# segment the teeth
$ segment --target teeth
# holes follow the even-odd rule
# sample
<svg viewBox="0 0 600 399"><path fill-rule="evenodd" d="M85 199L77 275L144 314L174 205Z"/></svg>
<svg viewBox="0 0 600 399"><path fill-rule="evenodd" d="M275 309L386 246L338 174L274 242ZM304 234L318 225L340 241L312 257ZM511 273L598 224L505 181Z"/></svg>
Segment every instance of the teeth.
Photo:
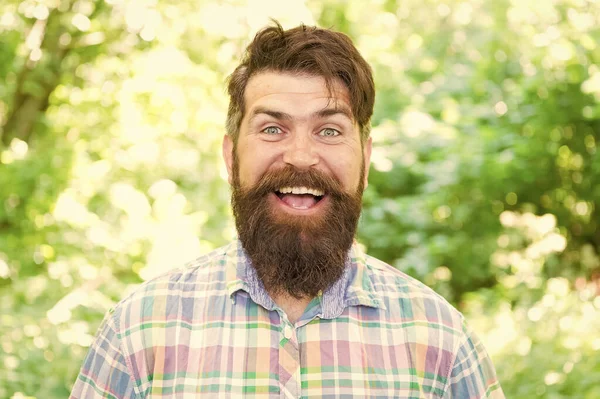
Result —
<svg viewBox="0 0 600 399"><path fill-rule="evenodd" d="M302 186L303 187L283 187L278 190L280 193L285 194L289 193L296 194L310 194L316 196L321 196L325 195L323 191L317 189L313 189Z"/></svg>

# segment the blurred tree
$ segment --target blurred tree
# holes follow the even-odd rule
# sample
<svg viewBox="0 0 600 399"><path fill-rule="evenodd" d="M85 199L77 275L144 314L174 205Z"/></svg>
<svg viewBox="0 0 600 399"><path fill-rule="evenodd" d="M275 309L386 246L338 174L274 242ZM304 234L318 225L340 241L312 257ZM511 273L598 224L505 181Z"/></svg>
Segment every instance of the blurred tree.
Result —
<svg viewBox="0 0 600 399"><path fill-rule="evenodd" d="M0 41L3 45L1 53L2 60L0 100L1 142L0 197L3 203L0 212L0 298L2 314L1 333L11 339L3 343L0 358L8 372L0 387L0 398L25 387L32 393L51 392L54 397L64 397L70 383L65 374L75 372L77 366L69 364L71 356L81 357L84 351L80 350L71 355L64 332L56 329L49 310L69 296L74 282L70 272L82 267L81 262L74 262L85 250L80 241L69 239L73 234L71 227L58 222L52 212L59 194L69 187L74 154L73 144L77 129L84 127L83 122L62 124L63 120L56 118L57 110L64 112L82 102L75 98L62 97L68 87L77 92L91 83L84 75L84 68L103 57L118 57L129 49L124 46L115 50L115 44L123 41L128 32L123 29L123 22L111 23L112 6L103 1L70 1L48 2L25 1L21 2L4 2L0 8ZM101 285L97 282L77 289L93 290ZM58 358L52 367L39 367ZM64 269L67 260L71 263L68 268L57 273L57 269ZM92 320L96 321L106 309L101 310ZM84 324L74 324L80 329Z"/></svg>
<svg viewBox="0 0 600 399"><path fill-rule="evenodd" d="M371 28L379 33L371 39L410 56L391 58L375 65L380 84L374 137L385 147L379 151L387 160L375 162L361 236L372 253L426 279L440 267L447 267L456 278L441 282L439 289L457 301L463 293L495 285L496 277L490 257L497 247L502 228L498 216L505 210L522 210L538 214L551 213L557 217L557 228L568 238L568 248L554 259L549 259L544 276L590 277L599 270L599 215L594 202L600 195L600 189L593 184L600 169L595 143L600 139L600 107L598 103L598 72L600 31L594 23L580 23L596 19L599 11L577 2L563 1L537 10L533 1L516 6L510 2L491 3L471 1L452 4L431 2L430 7L419 7L417 2L403 2L395 15L408 23L397 23L391 14L382 14L373 20L367 12L356 12L360 19L351 22L368 32ZM394 30L377 28L389 21ZM583 251L588 255L588 262L581 262Z"/></svg>

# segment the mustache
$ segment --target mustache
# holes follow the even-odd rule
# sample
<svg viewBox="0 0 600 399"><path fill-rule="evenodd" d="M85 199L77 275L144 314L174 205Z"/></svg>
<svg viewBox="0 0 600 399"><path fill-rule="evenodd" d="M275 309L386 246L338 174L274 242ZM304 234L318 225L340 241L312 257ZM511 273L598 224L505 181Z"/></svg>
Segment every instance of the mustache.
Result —
<svg viewBox="0 0 600 399"><path fill-rule="evenodd" d="M264 173L256 184L247 193L256 196L263 196L278 190L284 187L304 187L316 189L323 191L326 195L341 198L347 195L344 191L340 182L331 176L322 171L314 169L304 170L300 170L291 165L287 165L280 169L268 171Z"/></svg>

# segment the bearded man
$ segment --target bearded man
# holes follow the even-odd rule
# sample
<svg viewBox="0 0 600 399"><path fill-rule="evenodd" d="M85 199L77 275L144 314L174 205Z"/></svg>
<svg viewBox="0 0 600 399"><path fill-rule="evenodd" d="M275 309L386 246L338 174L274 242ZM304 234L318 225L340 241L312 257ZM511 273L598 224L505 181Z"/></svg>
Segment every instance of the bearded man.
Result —
<svg viewBox="0 0 600 399"><path fill-rule="evenodd" d="M362 253L354 240L369 169L371 151L370 124L375 95L371 69L346 35L329 30L302 26L285 31L278 24L261 30L247 49L246 55L229 80L230 103L223 152L232 188L232 204L239 240L144 284L109 312L92 346L73 389L71 398L237 397L504 398L492 364L479 340L469 329L460 313L426 286L386 264Z"/></svg>

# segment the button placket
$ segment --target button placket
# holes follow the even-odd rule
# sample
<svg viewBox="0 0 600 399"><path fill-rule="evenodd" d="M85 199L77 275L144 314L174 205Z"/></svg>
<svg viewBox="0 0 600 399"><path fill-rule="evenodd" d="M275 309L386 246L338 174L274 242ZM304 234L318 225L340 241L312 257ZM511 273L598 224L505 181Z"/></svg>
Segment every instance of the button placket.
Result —
<svg viewBox="0 0 600 399"><path fill-rule="evenodd" d="M293 327L290 325L286 323L285 327L284 328L284 337L288 340L290 340L292 338L293 334Z"/></svg>
<svg viewBox="0 0 600 399"><path fill-rule="evenodd" d="M286 319L283 323L282 333L283 337L280 341L279 354L279 375L281 398L299 398L301 395L301 383L300 362L299 349L294 328Z"/></svg>

